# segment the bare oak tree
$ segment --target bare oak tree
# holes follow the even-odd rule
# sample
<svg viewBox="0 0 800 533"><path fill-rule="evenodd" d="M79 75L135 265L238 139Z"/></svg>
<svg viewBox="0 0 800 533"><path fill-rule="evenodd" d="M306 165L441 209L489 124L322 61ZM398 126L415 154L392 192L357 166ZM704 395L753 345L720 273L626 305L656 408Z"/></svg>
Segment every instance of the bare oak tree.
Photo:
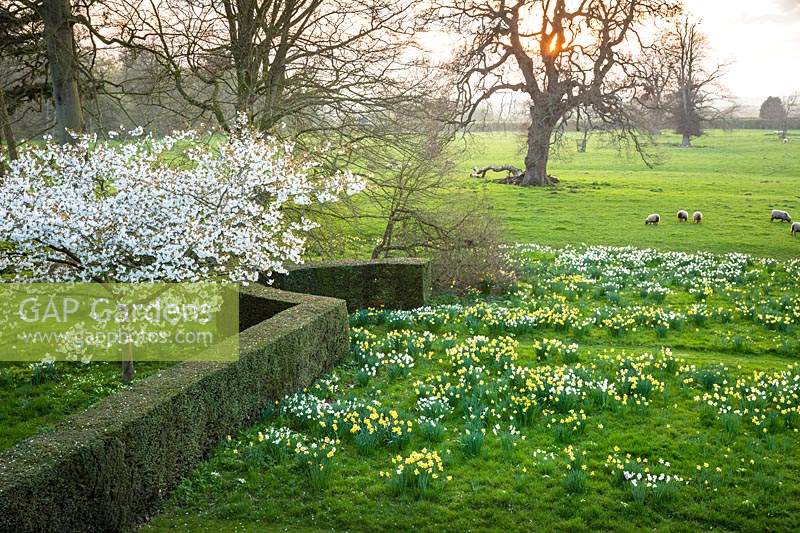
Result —
<svg viewBox="0 0 800 533"><path fill-rule="evenodd" d="M636 91L636 78L631 75L637 52L642 46L642 29L650 20L675 14L680 3L669 0L521 0L509 1L435 0L428 16L446 30L468 36L472 40L460 50L454 66L462 74L459 85L459 98L463 106L463 120L469 123L478 107L496 94L511 91L524 94L529 100L529 123L524 171L519 173L519 183L526 186L550 185L552 180L548 173L549 152L554 134L570 112L580 107L591 108L598 122L615 129L639 148L640 144L626 105Z"/></svg>
<svg viewBox="0 0 800 533"><path fill-rule="evenodd" d="M704 127L729 115L735 109L720 80L724 74L726 65L713 62L709 54L709 44L707 38L700 30L699 23L686 17L675 22L673 26L666 34L659 52L670 66L671 72L667 86L666 112L675 129L682 137L681 147L691 148L691 139L703 134Z"/></svg>

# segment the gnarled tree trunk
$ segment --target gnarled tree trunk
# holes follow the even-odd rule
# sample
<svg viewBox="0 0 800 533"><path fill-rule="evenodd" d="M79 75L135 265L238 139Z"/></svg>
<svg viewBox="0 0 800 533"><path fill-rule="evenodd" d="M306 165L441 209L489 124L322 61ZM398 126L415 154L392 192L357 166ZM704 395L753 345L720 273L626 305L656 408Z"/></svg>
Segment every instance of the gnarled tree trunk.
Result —
<svg viewBox="0 0 800 533"><path fill-rule="evenodd" d="M62 144L71 140L68 130L79 132L83 130L83 118L78 83L78 67L71 18L71 7L70 0L43 0L41 12L45 27L45 37L56 112L56 121L55 136Z"/></svg>
<svg viewBox="0 0 800 533"><path fill-rule="evenodd" d="M549 153L551 140L556 123L551 116L538 112L535 107L531 107L531 123L528 130L527 152L525 160L525 173L521 181L521 186L548 186L553 184L548 174Z"/></svg>

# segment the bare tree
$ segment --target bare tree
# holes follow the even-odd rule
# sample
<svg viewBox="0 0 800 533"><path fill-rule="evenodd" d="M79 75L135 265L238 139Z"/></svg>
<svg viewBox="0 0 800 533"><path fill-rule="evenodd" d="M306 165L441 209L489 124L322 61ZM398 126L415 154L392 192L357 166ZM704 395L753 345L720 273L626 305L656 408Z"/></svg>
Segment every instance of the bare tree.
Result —
<svg viewBox="0 0 800 533"><path fill-rule="evenodd" d="M472 288L495 290L508 287L516 273L502 250L502 225L493 216L486 198L465 192L458 193L456 179L452 171L456 154L452 142L453 127L441 121L441 116L448 116L452 103L443 98L435 101L428 100L401 109L404 121L413 122L416 135L401 134L390 148L381 142L375 146L376 150L357 149L362 157L349 159L357 165L362 160L361 170L367 177L369 184L363 194L368 200L360 199L351 205L349 234L358 234L371 245L371 258L391 257L399 255L426 256L432 259L432 280L437 289L447 291L462 291ZM409 124L397 124L389 126L405 133ZM378 238L374 239L374 230L380 228Z"/></svg>
<svg viewBox="0 0 800 533"><path fill-rule="evenodd" d="M568 115L570 120L574 120L575 128L575 132L582 135L577 141L577 151L584 154L588 148L588 142L591 135L595 130L599 129L595 124L595 119L593 111L590 106L578 106Z"/></svg>
<svg viewBox="0 0 800 533"><path fill-rule="evenodd" d="M470 122L478 105L499 93L511 91L523 93L529 98L529 124L524 171L519 173L519 182L526 186L541 186L553 183L548 171L549 154L554 132L562 125L566 115L578 107L591 108L598 121L615 128L637 148L641 146L626 105L636 91L636 80L630 73L643 37L639 32L649 20L674 14L679 6L676 0L584 0L577 2L562 0L471 1L459 0L436 0L428 16L447 30L470 36L471 40L459 53L454 67L462 74L459 85L459 98L464 110L463 121Z"/></svg>
<svg viewBox="0 0 800 533"><path fill-rule="evenodd" d="M82 131L84 125L79 83L79 75L82 70L73 28L72 6L70 0L8 0L0 6L0 29L4 37L0 41L0 70L3 74L0 87L5 93L9 122L18 110L25 112L30 110L31 104L37 103L40 108L48 92L55 110L55 137L65 143L69 138L67 130ZM88 6L94 0L85 0Z"/></svg>
<svg viewBox="0 0 800 533"><path fill-rule="evenodd" d="M416 238L409 238L413 226L415 235L449 231L449 223L435 216L443 207L452 210L452 192L455 187L452 182L453 150L450 145L456 129L444 117L452 117L452 103L442 97L409 102L395 109L395 113L385 115L382 121L373 125L369 135L353 139L337 151L339 159L334 165L347 167L364 178L369 184L357 199L345 200L313 215L320 227L312 237L313 253L322 256L336 256L353 250L347 249L347 240L338 239L337 235L355 235L360 242L368 243L369 253L374 258L403 254L412 254L417 250L434 247L436 242L423 242Z"/></svg>
<svg viewBox="0 0 800 533"><path fill-rule="evenodd" d="M669 115L668 110L673 94L674 58L672 54L663 52L671 46L669 34L665 31L653 44L645 49L635 65L635 74L642 88L633 103L634 112L638 115L637 121L639 128L648 131L652 134L660 134L663 128L669 124Z"/></svg>
<svg viewBox="0 0 800 533"><path fill-rule="evenodd" d="M452 131L436 117L424 118L424 114L448 104L441 102L440 106L433 105L412 115L421 118L416 135L402 135L389 149L385 147L369 151L364 171L369 177L370 186L363 192L369 199L369 209L372 213L357 209L354 213L358 218L375 218L382 227L381 234L372 251L372 258L386 257L398 253L412 253L421 248L429 248L439 241L430 235L449 231L448 223L433 215L448 197L450 174L452 170L452 161L448 159L448 146L452 138ZM415 235L427 235L422 238L409 238L413 226Z"/></svg>
<svg viewBox="0 0 800 533"><path fill-rule="evenodd" d="M691 138L702 135L706 124L719 120L730 114L734 108L731 99L719 82L724 74L726 65L714 63L709 56L709 44L707 38L700 30L698 22L687 17L676 21L665 37L664 46L659 50L672 70L667 87L669 96L666 102L666 111L677 133L682 135L682 147L691 147Z"/></svg>
<svg viewBox="0 0 800 533"><path fill-rule="evenodd" d="M788 138L788 132L792 118L797 118L798 107L800 109L800 92L796 92L787 96L783 100L783 107L785 112L782 119L780 137L784 140Z"/></svg>
<svg viewBox="0 0 800 533"><path fill-rule="evenodd" d="M14 117L18 110L24 109L31 103L41 99L42 95L50 91L46 74L47 62L46 49L42 35L43 27L40 17L36 10L20 2L5 2L0 4L0 33L3 37L0 41L0 139L5 143L9 158L15 158L17 139L14 129Z"/></svg>
<svg viewBox="0 0 800 533"><path fill-rule="evenodd" d="M78 17L92 32L93 39L140 54L147 54L160 66L163 76L168 77L179 98L193 107L198 115L210 117L225 129L236 114L245 113L258 128L268 131L284 124L295 134L348 130L370 121L372 112L379 114L396 103L425 93L415 89L419 84L409 50L415 28L413 1L347 0L108 0L100 11L86 11ZM170 97L176 95L171 91L152 95L164 106L171 107Z"/></svg>

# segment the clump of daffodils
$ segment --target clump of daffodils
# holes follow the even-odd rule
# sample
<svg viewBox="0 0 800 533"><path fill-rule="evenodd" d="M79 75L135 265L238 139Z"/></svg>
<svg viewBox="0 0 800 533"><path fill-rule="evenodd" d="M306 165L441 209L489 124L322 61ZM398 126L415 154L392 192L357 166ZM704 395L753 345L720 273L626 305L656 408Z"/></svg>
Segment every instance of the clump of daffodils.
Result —
<svg viewBox="0 0 800 533"><path fill-rule="evenodd" d="M326 437L318 441L304 442L300 441L296 443L295 452L300 463L309 478L311 484L315 489L319 490L325 487L329 479L331 462L337 452L337 448L339 441Z"/></svg>
<svg viewBox="0 0 800 533"><path fill-rule="evenodd" d="M553 430L555 438L559 442L570 442L577 436L585 432L588 417L582 408L581 411L571 410L563 416L551 418L547 426Z"/></svg>
<svg viewBox="0 0 800 533"><path fill-rule="evenodd" d="M506 428L502 428L500 424L496 424L492 429L492 433L499 439L503 451L506 456L510 456L519 441L524 441L526 437L522 435L519 429L512 424L508 425Z"/></svg>
<svg viewBox="0 0 800 533"><path fill-rule="evenodd" d="M452 480L451 476L444 477L444 467L442 459L438 452L424 448L419 451L413 451L408 456L398 455L392 459L393 471L381 472L380 475L389 479L393 489L397 492L402 492L410 490L422 495L428 492L435 483Z"/></svg>
<svg viewBox="0 0 800 533"><path fill-rule="evenodd" d="M582 493L586 490L588 466L585 461L586 452L578 450L571 445L563 449L566 460L565 466L566 470L562 482L565 489L570 493Z"/></svg>
<svg viewBox="0 0 800 533"><path fill-rule="evenodd" d="M262 431L258 431L255 439L250 441L246 451L246 457L259 462L264 462L267 458L278 463L282 463L288 460L295 448L297 443L303 440L302 434L296 432L286 427L268 427Z"/></svg>
<svg viewBox="0 0 800 533"><path fill-rule="evenodd" d="M557 339L544 338L533 342L532 348L534 352L539 360L547 360L555 357L559 357L563 358L565 362L573 362L577 361L579 345L574 343L567 344Z"/></svg>
<svg viewBox="0 0 800 533"><path fill-rule="evenodd" d="M680 486L688 482L682 477L670 472L671 464L662 458L651 462L647 458L635 457L630 454L622 456L618 453L619 448L615 448L615 452L607 457L605 467L611 470L618 484L628 489L632 500L640 505L650 501L658 505L663 505L672 501L676 498Z"/></svg>

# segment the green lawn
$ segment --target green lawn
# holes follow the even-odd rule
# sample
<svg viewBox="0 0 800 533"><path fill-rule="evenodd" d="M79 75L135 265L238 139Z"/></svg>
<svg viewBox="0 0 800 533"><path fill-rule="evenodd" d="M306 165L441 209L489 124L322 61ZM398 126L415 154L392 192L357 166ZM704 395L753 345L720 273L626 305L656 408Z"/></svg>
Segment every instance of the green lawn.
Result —
<svg viewBox="0 0 800 533"><path fill-rule="evenodd" d="M477 192L484 191L496 214L505 224L509 241L533 242L558 246L573 243L620 245L690 251L739 252L779 258L797 257L800 253L800 239L791 239L787 224L769 223L771 209L784 209L800 219L800 138L794 136L789 144L780 143L774 134L762 131L743 131L725 132L716 130L695 141L695 148L687 150L679 147L676 135L665 135L659 138L662 164L649 170L636 155L620 154L616 148L602 146L596 138L585 155L577 153L573 142L566 142L562 155L552 161L550 172L562 181L557 189L526 189L495 184L484 185L477 180L465 179L463 185ZM524 139L516 134L478 134L460 143L459 175L466 177L473 166L510 163L521 164ZM707 219L703 226L679 226L675 215L679 209L703 211ZM663 222L660 227L645 227L644 218L651 213L661 213Z"/></svg>
<svg viewBox="0 0 800 533"><path fill-rule="evenodd" d="M96 362L87 365L77 362L62 362L37 364L0 362L0 451L10 447L22 440L47 429L57 422L89 406L122 388L120 365L116 363ZM136 380L152 374L166 365L156 363L138 363Z"/></svg>
<svg viewBox="0 0 800 533"><path fill-rule="evenodd" d="M800 292L796 284L800 263L608 249L562 251L537 248L516 249L526 277L513 293L412 312L363 311L352 314L352 358L310 388L265 411L263 420L220 445L212 458L187 477L146 531L406 531L598 531L795 530L800 516L800 339ZM410 463L398 474L398 462L434 451L438 455ZM631 482L625 475L657 476L652 484Z"/></svg>

